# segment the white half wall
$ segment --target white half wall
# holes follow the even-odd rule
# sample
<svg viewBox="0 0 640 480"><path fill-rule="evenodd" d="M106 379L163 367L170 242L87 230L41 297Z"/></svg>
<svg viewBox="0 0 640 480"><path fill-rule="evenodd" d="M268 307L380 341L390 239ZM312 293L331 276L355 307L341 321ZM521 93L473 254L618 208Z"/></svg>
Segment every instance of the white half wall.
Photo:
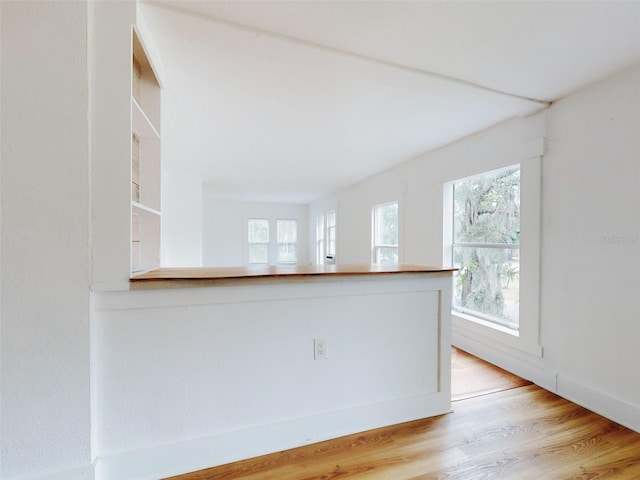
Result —
<svg viewBox="0 0 640 480"><path fill-rule="evenodd" d="M384 426L450 412L450 334L449 321L451 274L447 273L277 279L262 284L122 292L94 293L97 379L97 477L101 480L139 479L152 480ZM327 358L314 360L314 339L325 339Z"/></svg>
<svg viewBox="0 0 640 480"><path fill-rule="evenodd" d="M298 265L307 265L309 261L309 242L308 209L307 205L236 201L218 198L214 192L209 191L205 188L203 195L203 257L205 266L221 267L238 266L246 265L247 229L247 222L249 218L270 219L271 238L270 258L272 265L275 261L275 231L277 219L297 219L297 227Z"/></svg>
<svg viewBox="0 0 640 480"><path fill-rule="evenodd" d="M89 223L90 212L89 165L90 126L88 122L90 100L89 59L88 39L90 35L89 7L86 2L4 2L0 3L1 14L2 102L1 219L1 279L0 314L2 335L0 352L1 384L1 478L8 480L21 478L87 480L93 478L91 451L89 293L91 273Z"/></svg>

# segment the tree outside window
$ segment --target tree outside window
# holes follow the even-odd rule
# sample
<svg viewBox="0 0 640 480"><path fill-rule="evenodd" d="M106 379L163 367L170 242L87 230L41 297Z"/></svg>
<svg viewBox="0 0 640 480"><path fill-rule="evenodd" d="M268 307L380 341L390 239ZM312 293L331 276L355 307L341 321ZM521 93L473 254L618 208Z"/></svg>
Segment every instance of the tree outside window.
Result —
<svg viewBox="0 0 640 480"><path fill-rule="evenodd" d="M297 220L277 220L277 263L282 264L296 264L297 260Z"/></svg>
<svg viewBox="0 0 640 480"><path fill-rule="evenodd" d="M269 264L269 219L248 219L248 264Z"/></svg>
<svg viewBox="0 0 640 480"><path fill-rule="evenodd" d="M373 263L398 263L398 203L395 202L373 207Z"/></svg>
<svg viewBox="0 0 640 480"><path fill-rule="evenodd" d="M454 309L516 330L519 325L519 272L520 214L520 167L516 166L459 180L454 183L453 263L459 269L455 276Z"/></svg>

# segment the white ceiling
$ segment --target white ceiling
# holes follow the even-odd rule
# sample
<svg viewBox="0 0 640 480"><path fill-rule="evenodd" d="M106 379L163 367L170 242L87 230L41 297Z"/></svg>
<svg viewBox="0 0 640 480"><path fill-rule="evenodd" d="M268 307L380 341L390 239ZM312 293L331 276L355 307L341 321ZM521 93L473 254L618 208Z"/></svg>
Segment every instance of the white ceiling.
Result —
<svg viewBox="0 0 640 480"><path fill-rule="evenodd" d="M222 197L249 200L306 203L412 158L517 115L526 115L544 108L547 101L555 100L592 82L640 63L640 2L544 2L310 1L206 2L178 1L145 3L145 14L164 64L163 159L168 166L199 173L209 190Z"/></svg>

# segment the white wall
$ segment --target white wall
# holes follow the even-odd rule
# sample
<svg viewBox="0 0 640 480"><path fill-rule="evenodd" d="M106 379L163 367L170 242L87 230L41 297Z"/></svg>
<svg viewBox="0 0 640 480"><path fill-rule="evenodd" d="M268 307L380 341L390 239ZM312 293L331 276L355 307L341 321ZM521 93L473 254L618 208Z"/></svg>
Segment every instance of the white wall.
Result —
<svg viewBox="0 0 640 480"><path fill-rule="evenodd" d="M2 124L3 120L2 113L2 84L3 80L2 71L2 62L0 61L0 147L1 145L0 154L0 272L2 272L2 228L3 224L2 217L2 197L1 193L2 177L2 158L4 155L4 143L2 143ZM2 351L2 285L3 279L0 273L0 472L2 472L3 458L1 447L2 447L2 430L1 426L2 420L2 359L3 358ZM0 6L0 59L2 58L2 43L3 41L1 33L2 19L2 9Z"/></svg>
<svg viewBox="0 0 640 480"><path fill-rule="evenodd" d="M541 297L542 339L545 349L545 366L558 372L558 388L561 393L581 401L585 395L592 403L603 397L614 398L640 411L640 384L635 373L640 362L640 305L638 298L640 281L640 68L636 68L556 102L548 114L548 148L543 171L543 216ZM581 395L575 391L583 387L594 392ZM640 431L639 414L632 426ZM626 424L627 419L613 415Z"/></svg>
<svg viewBox="0 0 640 480"><path fill-rule="evenodd" d="M297 219L298 239L298 265L306 265L309 261L308 210L306 205L234 201L217 198L214 192L209 191L205 188L203 196L203 239L204 265L217 267L234 266L246 265L247 223L248 218L261 218L271 220L271 237L275 239L275 228L277 219ZM275 263L275 252L272 248L270 259Z"/></svg>
<svg viewBox="0 0 640 480"><path fill-rule="evenodd" d="M7 480L19 478L75 479L93 479L91 464L89 301L90 274L89 235L89 87L87 38L90 27L87 4L82 2L4 2L0 3L2 22L2 139L1 230L2 234L0 318L2 323L1 368L1 477Z"/></svg>
<svg viewBox="0 0 640 480"><path fill-rule="evenodd" d="M640 211L638 207L640 182L640 69L636 68L583 90L555 103L549 110L528 118L512 120L433 152L370 179L348 190L316 202L310 206L310 217L314 218L329 205L338 205L338 260L344 263L367 261L370 247L370 208L374 204L394 199L400 200L401 217L400 256L404 262L442 263L442 184L447 181L516 162L540 151L540 137L546 135L547 143L542 163L542 198L540 318L540 343L544 350L542 358L487 337L481 332L454 332L454 341L471 351L605 415L640 431L640 383L629 380L640 360L637 340L640 336L640 308L636 299L640 281Z"/></svg>
<svg viewBox="0 0 640 480"><path fill-rule="evenodd" d="M95 14L92 42L94 49L93 53L92 140L91 186L92 276L94 288L127 288L131 272L130 256L131 246L131 188L130 184L131 172L131 27L136 18L136 8L134 0L116 2L90 2Z"/></svg>
<svg viewBox="0 0 640 480"><path fill-rule="evenodd" d="M337 208L337 258L340 263L350 263L371 262L371 208L375 205L397 200L399 204L400 227L399 244L400 261L438 265L442 263L442 216L443 182L511 164L536 154L540 147L540 140L544 133L544 117L540 115L526 119L515 119L423 156L367 180L349 189L312 203L309 208L311 221L330 208ZM315 235L310 235L310 248L314 248Z"/></svg>
<svg viewBox="0 0 640 480"><path fill-rule="evenodd" d="M127 55L106 75L99 65L92 80L87 38L102 28L98 40L109 39L108 52L130 48L126 30L103 32L112 25L88 20L92 7L106 15L99 2L4 2L0 2L2 113L0 289L0 470L3 479L87 480L92 478L91 430L89 292L91 277L100 281L128 279L129 184L118 182L128 170L129 145L110 139L130 137L127 119L129 84ZM637 291L640 284L638 194L639 189L640 73L637 68L557 102L547 113L549 145L543 163L543 190L541 336L545 356L538 362L512 351L507 355L475 338L461 339L480 354L515 371L557 377L557 391L640 431L640 384L633 381L634 368L640 361ZM511 153L526 151L529 140L538 139L546 117L541 115L498 126L362 183L353 189L315 203L309 210L312 219L329 205L338 206L338 259L343 262L368 261L370 205L398 198L402 209L401 249L403 261L441 263L442 181L510 163ZM229 228L229 233L203 218L204 242L222 234L225 239L220 245L204 245L204 253L226 251L225 257L213 257L212 264L238 264L238 252L228 247L244 244L244 235L236 227L240 205L215 221ZM109 12L130 11L130 3L109 2ZM89 115L91 106L107 113L102 124ZM135 353L139 361L152 361L148 354L158 345ZM306 218L305 206L294 206L296 212ZM103 399L95 396L92 404L104 407ZM299 224L300 232L309 232L309 225ZM301 236L300 244L311 242ZM204 196L205 211L210 201Z"/></svg>
<svg viewBox="0 0 640 480"><path fill-rule="evenodd" d="M202 226L203 210L202 184L200 176L189 172L172 169L163 169L162 180L162 266L167 267L202 267L203 251L203 230Z"/></svg>

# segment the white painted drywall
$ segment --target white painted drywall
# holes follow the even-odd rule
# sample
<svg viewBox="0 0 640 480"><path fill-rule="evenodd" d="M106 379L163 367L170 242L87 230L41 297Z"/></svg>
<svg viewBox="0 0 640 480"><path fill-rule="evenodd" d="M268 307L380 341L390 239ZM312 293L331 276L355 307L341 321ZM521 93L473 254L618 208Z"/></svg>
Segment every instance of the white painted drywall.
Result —
<svg viewBox="0 0 640 480"><path fill-rule="evenodd" d="M545 122L544 113L525 119L517 118L420 157L361 183L328 199L324 199L310 206L311 219L325 211L328 205L338 205L337 220L337 262L342 263L371 262L371 209L375 205L395 200L399 201L399 262L438 265L443 264L443 185L456 179L517 163L521 164L523 177L537 169L529 168L539 162L539 157L543 152L543 141ZM522 328L519 337L491 330L491 339L528 353L539 353L537 309L525 309L520 316ZM533 222L524 214L530 210L523 209L522 232L522 260L536 257L539 248L537 240L538 227L524 229ZM538 273L533 271L531 276L523 274L520 279L522 304L538 304ZM454 315L451 322L455 332L460 323L465 330L476 326ZM539 197L527 194L523 187L523 197L527 203L533 197L533 203L539 206ZM524 178L523 185L532 179Z"/></svg>
<svg viewBox="0 0 640 480"><path fill-rule="evenodd" d="M100 105L108 130L88 131L89 106L87 41L92 29L84 2L1 2L2 40L2 120L0 285L0 363L1 469L3 478L92 479L90 434L89 323L90 241L94 243L94 273L96 280L126 279L128 250L128 186L117 181L128 167L128 145L107 146L112 135L128 136L127 118L118 115L127 108L129 79L96 68L94 107ZM543 362L534 366L543 374L559 374L557 391L615 418L613 406L622 406L618 420L640 429L630 418L639 418L640 386L631 380L638 361L638 305L634 300L638 287L638 165L640 117L638 103L639 74L637 68L557 102L547 114L549 144L543 167L542 285L541 300ZM545 118L537 117L510 122L438 151L331 198L313 204L310 219L330 204L338 207L338 259L347 262L368 258L370 205L402 196L402 253L404 261L441 262L441 181L509 163L509 149L539 136ZM93 211L93 240L89 234L89 142L92 134L96 158L91 170L93 199L100 203ZM506 368L519 369L530 359L502 356L488 348L485 356L499 358ZM158 345L152 344L138 352L137 360L153 367ZM119 412L105 405L117 399L95 397L94 404L111 416ZM129 13L130 3L109 3L111 13ZM93 365L101 382L100 369L113 368L113 363L96 361ZM580 205L587 207L588 221L574 211ZM105 38L126 38L126 33L111 31ZM109 49L129 48L127 38ZM146 434L154 434L152 422L146 424ZM107 22L97 22L96 29L111 27ZM226 348L243 346L241 338ZM128 60L117 65L128 71ZM114 155L125 160L113 165ZM364 213L366 219L349 220Z"/></svg>
<svg viewBox="0 0 640 480"><path fill-rule="evenodd" d="M640 432L640 382L630 381L640 357L637 341L640 336L640 308L636 298L640 283L640 161L640 69L636 68L600 82L557 102L548 111L523 119L515 119L467 138L374 177L350 189L311 204L309 209L311 221L329 205L338 205L338 260L344 263L367 261L370 247L370 205L394 199L399 199L401 220L400 255L405 262L442 263L442 183L451 180L512 163L540 149L540 137L546 136L545 154L542 161L542 197L540 319L541 344L545 352L541 359L474 333L456 334L454 318L454 341L504 367L533 379L539 383Z"/></svg>
<svg viewBox="0 0 640 480"><path fill-rule="evenodd" d="M199 175L184 171L169 168L163 169L162 182L162 266L187 267L202 267L203 241L202 224L203 214L202 183Z"/></svg>
<svg viewBox="0 0 640 480"><path fill-rule="evenodd" d="M92 143L91 184L92 276L94 288L126 288L131 272L130 256L131 246L131 188L130 184L131 172L131 30L136 17L135 2L129 0L118 2L93 2L95 17L93 41L94 51L93 66Z"/></svg>
<svg viewBox="0 0 640 480"><path fill-rule="evenodd" d="M371 210L374 205L398 200L400 222L399 251L401 261L438 265L442 263L442 211L443 183L487 170L509 165L539 153L541 139L544 134L544 115L537 115L526 119L517 118L420 157L360 183L351 188L312 203L309 207L310 223L314 224L316 217L331 208L337 208L337 258L340 263L370 262L371 258ZM310 248L314 248L315 236L311 234Z"/></svg>
<svg viewBox="0 0 640 480"><path fill-rule="evenodd" d="M175 146L178 154L165 157L172 166L200 171L206 184L237 200L306 203L337 188L346 186L397 163L518 114L522 115L540 110L540 103L513 98L416 73L409 68L397 68L349 55L232 26L207 17L159 7L150 1L145 8L150 27L154 31L167 68L166 106L162 132ZM363 14L370 18L381 12L362 1ZM321 14L318 29L327 32L331 28ZM323 12L332 10L338 2L324 5ZM299 6L303 11L313 7L306 2ZM463 56L444 55L449 59L463 60ZM271 15L279 10L269 1ZM406 65L405 61L396 58L392 63ZM508 91L526 92L526 88L513 88ZM194 8L182 2L177 2L179 7ZM408 42L416 49L420 43ZM356 13L351 9L348 18Z"/></svg>
<svg viewBox="0 0 640 480"><path fill-rule="evenodd" d="M218 198L214 191L205 189L203 195L203 239L204 265L220 267L245 265L246 259L247 231L247 219L252 218L270 219L270 234L273 240L273 244L270 252L270 261L275 262L275 251L276 219L297 219L298 245L298 265L306 265L309 261L308 211L306 205L235 201Z"/></svg>
<svg viewBox="0 0 640 480"><path fill-rule="evenodd" d="M2 429L1 427L2 419L2 357L2 301L2 287L3 279L0 273L0 472L2 472L3 456L1 448L3 444L2 441ZM2 158L4 154L4 143L2 143L2 84L3 80L2 73L2 62L0 59L0 187L2 184ZM1 188L0 190L0 272L2 272L2 231L3 227L2 216L2 201ZM1 59L2 47L2 40L1 29L0 31L0 57ZM2 24L2 9L0 5L0 29Z"/></svg>
<svg viewBox="0 0 640 480"><path fill-rule="evenodd" d="M542 338L545 349L545 366L557 372L560 392L573 397L573 392L564 388L565 381L586 385L591 389L640 409L640 384L636 369L640 362L640 304L637 299L640 288L640 131L640 67L600 83L555 103L548 114L548 151L545 157L542 182L543 200L541 295ZM640 415L633 428L640 429Z"/></svg>
<svg viewBox="0 0 640 480"><path fill-rule="evenodd" d="M91 454L89 305L90 269L89 234L89 109L88 40L89 35L88 6L83 2L47 2L1 2L2 32L2 139L1 230L2 234L0 315L2 333L1 360L1 477L6 480L25 478L92 479Z"/></svg>

